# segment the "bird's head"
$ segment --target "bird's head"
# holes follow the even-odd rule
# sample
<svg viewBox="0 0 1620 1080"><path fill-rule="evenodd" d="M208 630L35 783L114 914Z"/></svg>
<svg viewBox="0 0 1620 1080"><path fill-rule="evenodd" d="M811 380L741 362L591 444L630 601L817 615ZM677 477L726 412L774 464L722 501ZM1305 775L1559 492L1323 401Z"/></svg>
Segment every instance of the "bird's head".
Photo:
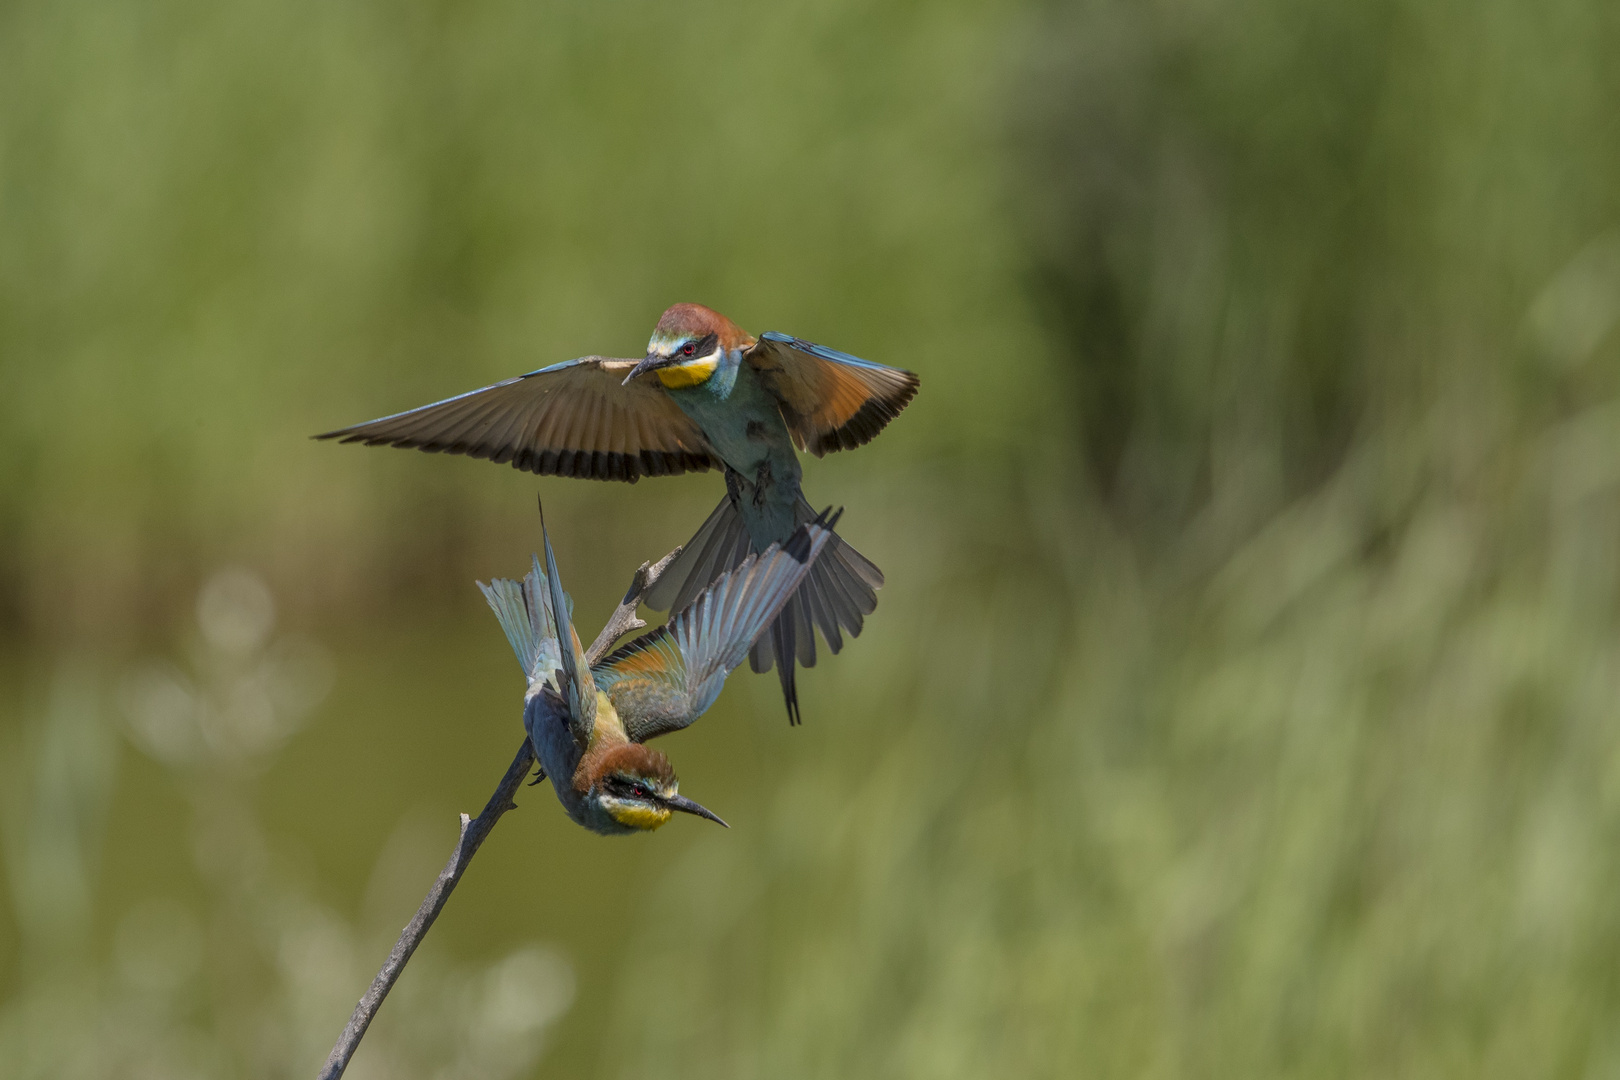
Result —
<svg viewBox="0 0 1620 1080"><path fill-rule="evenodd" d="M698 304L683 303L671 306L662 315L649 342L645 358L626 377L626 382L648 371L655 372L662 383L672 389L699 385L707 381L728 359L734 364L743 350L754 345L754 340L724 315Z"/></svg>
<svg viewBox="0 0 1620 1080"><path fill-rule="evenodd" d="M652 831L666 823L675 811L693 814L726 826L722 819L698 803L679 794L677 777L663 753L640 744L630 743L616 747L601 759L588 795L612 821L626 831Z"/></svg>

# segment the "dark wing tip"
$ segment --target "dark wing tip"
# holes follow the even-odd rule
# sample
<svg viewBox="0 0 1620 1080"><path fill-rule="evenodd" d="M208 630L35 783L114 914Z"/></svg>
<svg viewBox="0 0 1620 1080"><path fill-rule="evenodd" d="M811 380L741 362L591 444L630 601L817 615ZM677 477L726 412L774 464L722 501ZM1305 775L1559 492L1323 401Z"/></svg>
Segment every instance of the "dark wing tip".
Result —
<svg viewBox="0 0 1620 1080"><path fill-rule="evenodd" d="M913 373L899 369L893 369L904 377L900 385L881 395L874 395L864 403L848 421L836 428L822 434L807 449L817 457L840 450L857 448L871 441L915 398L920 384L919 378Z"/></svg>
<svg viewBox="0 0 1620 1080"><path fill-rule="evenodd" d="M311 435L310 439L320 441L337 440L343 443L362 442L369 444L388 443L394 441L385 437L372 436L365 434L363 429L370 424L362 424Z"/></svg>
<svg viewBox="0 0 1620 1080"><path fill-rule="evenodd" d="M813 546L812 529L828 532L832 532L843 512L843 507L836 511L830 506L817 515L815 519L798 527L781 549L799 564L807 563Z"/></svg>
<svg viewBox="0 0 1620 1080"><path fill-rule="evenodd" d="M634 483L644 476L667 476L706 471L714 467L713 460L705 453L644 450L636 454L602 451L542 450L536 451L525 448L513 454L511 463L514 468L540 475ZM451 452L468 452L452 448Z"/></svg>
<svg viewBox="0 0 1620 1080"><path fill-rule="evenodd" d="M520 446L482 446L461 441L449 443L429 441L406 435L370 435L353 427L311 436L315 440L337 440L342 444L354 443L459 455L489 460L497 464L509 462L514 469L538 475L634 483L644 476L668 476L707 471L715 466L711 456L702 452L645 450L635 453L538 449Z"/></svg>

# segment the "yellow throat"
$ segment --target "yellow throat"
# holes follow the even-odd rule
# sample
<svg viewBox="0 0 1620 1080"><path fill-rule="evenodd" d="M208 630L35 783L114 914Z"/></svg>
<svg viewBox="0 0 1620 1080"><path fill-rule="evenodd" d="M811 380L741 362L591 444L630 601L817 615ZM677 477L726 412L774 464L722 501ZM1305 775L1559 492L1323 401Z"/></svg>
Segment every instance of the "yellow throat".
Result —
<svg viewBox="0 0 1620 1080"><path fill-rule="evenodd" d="M709 356L695 359L686 363L656 369L655 373L666 388L674 389L685 388L699 385L708 380L714 373L718 364L719 353L717 351Z"/></svg>
<svg viewBox="0 0 1620 1080"><path fill-rule="evenodd" d="M610 815L622 825L640 830L651 831L658 828L670 819L672 813L669 809L638 806L613 805L607 808Z"/></svg>

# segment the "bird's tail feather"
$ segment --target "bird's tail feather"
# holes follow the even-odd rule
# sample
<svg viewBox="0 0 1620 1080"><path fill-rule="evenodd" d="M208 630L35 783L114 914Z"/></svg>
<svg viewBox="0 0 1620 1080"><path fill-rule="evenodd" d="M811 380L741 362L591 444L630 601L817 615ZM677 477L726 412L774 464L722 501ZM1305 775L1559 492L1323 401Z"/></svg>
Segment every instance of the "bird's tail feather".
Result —
<svg viewBox="0 0 1620 1080"><path fill-rule="evenodd" d="M488 583L478 582L479 587L496 616L528 680L542 678L558 667L560 658L555 627L546 593L545 577L536 564L522 583L509 579L495 579Z"/></svg>
<svg viewBox="0 0 1620 1080"><path fill-rule="evenodd" d="M642 600L650 609L677 612L685 609L712 583L725 573L739 566L753 550L741 516L727 495Z"/></svg>
<svg viewBox="0 0 1620 1080"><path fill-rule="evenodd" d="M816 661L815 631L819 629L830 651L837 654L843 646L843 633L859 636L866 616L876 608L876 589L884 584L883 572L846 542L834 534L778 617L750 650L750 665L758 673L777 668L791 724L800 722L795 675L797 666L812 667ZM742 517L728 496L721 502L644 600L649 608L679 611L692 602L712 581L741 564L753 550ZM795 526L815 521L817 515L801 495L795 507Z"/></svg>

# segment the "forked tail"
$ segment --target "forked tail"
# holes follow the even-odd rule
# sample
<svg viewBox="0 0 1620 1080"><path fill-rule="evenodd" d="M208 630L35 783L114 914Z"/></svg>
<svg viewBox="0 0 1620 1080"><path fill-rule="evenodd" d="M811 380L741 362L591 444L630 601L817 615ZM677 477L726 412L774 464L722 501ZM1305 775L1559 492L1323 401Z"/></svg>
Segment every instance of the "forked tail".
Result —
<svg viewBox="0 0 1620 1080"><path fill-rule="evenodd" d="M876 591L884 582L882 571L835 534L768 630L759 637L749 654L751 667L758 673L777 668L791 725L801 722L795 675L797 666L812 667L816 661L815 631L819 629L830 651L837 654L843 646L843 633L859 636L866 616L876 608ZM643 601L653 609L679 611L691 603L711 582L738 566L754 551L741 516L727 495ZM816 515L801 494L795 507L795 526L815 521Z"/></svg>

